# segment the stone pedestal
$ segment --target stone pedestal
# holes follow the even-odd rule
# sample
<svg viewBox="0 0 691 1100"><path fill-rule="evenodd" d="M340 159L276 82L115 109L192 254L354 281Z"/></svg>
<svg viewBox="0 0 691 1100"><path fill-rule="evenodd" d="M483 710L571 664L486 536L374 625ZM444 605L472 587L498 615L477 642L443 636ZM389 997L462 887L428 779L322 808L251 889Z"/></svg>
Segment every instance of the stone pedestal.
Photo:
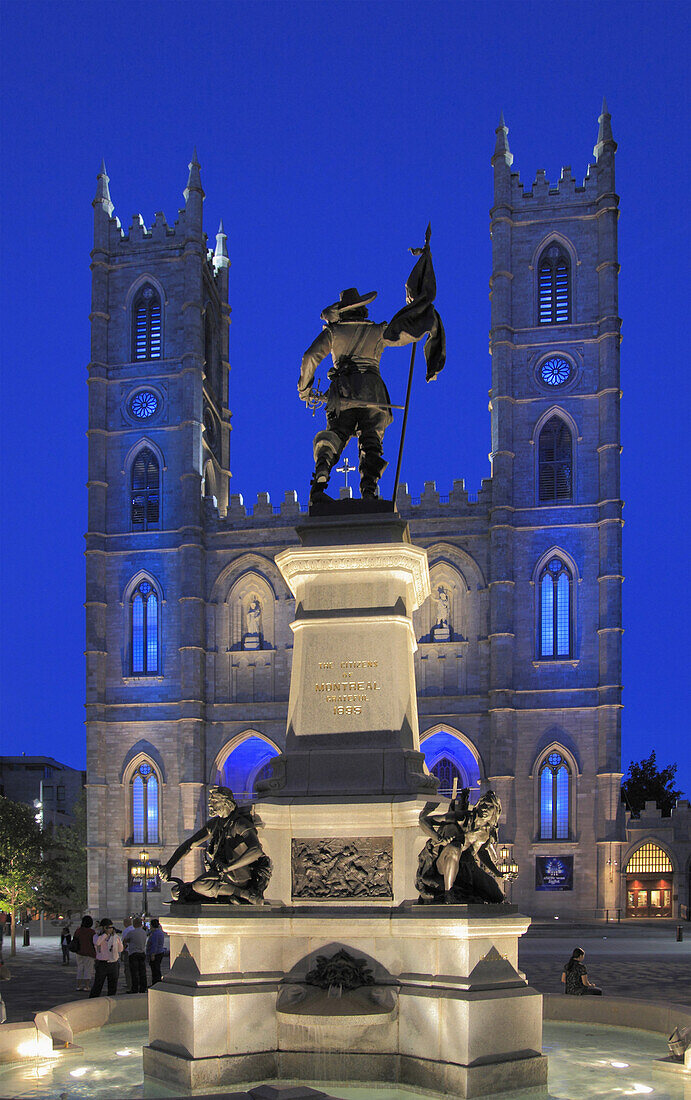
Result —
<svg viewBox="0 0 691 1100"><path fill-rule="evenodd" d="M330 520L312 520L297 529L303 545L280 552L275 560L295 598L294 644L285 753L274 762L274 777L260 785L264 797L283 800L298 798L336 798L346 801L374 795L386 798L434 791L435 785L424 772L424 759L419 750L419 733L413 657L417 645L411 615L430 593L426 551L410 544L406 523L392 515Z"/></svg>
<svg viewBox="0 0 691 1100"><path fill-rule="evenodd" d="M150 1045L144 1049L145 1074L188 1088L270 1079L411 1084L461 1098L545 1083L548 1065L541 1054L542 998L517 970L517 942L530 923L510 906L420 906L412 903L395 909L351 911L345 921L343 910L278 907L252 910L202 906L193 913L178 905L166 923L171 939L172 968L165 980L150 990ZM341 949L366 962L374 983L335 997L304 983L319 954L330 957Z"/></svg>

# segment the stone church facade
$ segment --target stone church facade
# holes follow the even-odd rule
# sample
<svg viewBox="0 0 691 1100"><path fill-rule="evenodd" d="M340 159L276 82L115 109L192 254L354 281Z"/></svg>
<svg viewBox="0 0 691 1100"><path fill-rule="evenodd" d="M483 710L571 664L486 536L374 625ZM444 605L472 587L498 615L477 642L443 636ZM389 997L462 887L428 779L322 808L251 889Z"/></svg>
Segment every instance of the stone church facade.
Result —
<svg viewBox="0 0 691 1100"><path fill-rule="evenodd" d="M555 184L541 171L528 189L514 172L503 118L496 132L491 230L491 474L475 497L456 479L443 496L431 481L416 499L403 486L397 503L416 544L427 548L433 595L414 617L421 746L444 791L457 779L477 792L491 785L501 796L503 857L520 865L511 898L530 914L602 916L625 904L621 868L627 847L620 798L622 511L619 481L620 324L617 300L617 199L610 117L603 105L594 160L580 184L566 167ZM204 820L207 786L222 779L246 799L284 745L295 606L274 562L275 554L297 542L295 527L305 510L291 490L276 507L265 493L248 509L239 495L229 495L228 256L222 224L210 250L202 223L203 193L196 156L190 166L184 206L173 226L159 213L149 228L138 215L126 232L114 215L104 166L94 202L92 345L89 373L89 517L86 554L89 906L93 912L123 913L141 908L142 846L148 851L148 911L164 912L155 865Z"/></svg>

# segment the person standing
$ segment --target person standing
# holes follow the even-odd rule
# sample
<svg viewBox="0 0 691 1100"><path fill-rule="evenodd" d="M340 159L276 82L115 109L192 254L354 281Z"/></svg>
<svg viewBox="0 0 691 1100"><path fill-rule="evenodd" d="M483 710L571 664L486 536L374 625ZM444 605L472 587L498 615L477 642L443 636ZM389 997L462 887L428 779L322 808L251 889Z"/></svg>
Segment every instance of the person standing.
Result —
<svg viewBox="0 0 691 1100"><path fill-rule="evenodd" d="M122 939L127 951L126 966L126 974L129 970L130 978L128 993L144 993L147 989L146 958L147 934L142 925L141 917L135 917L132 926L125 929Z"/></svg>
<svg viewBox="0 0 691 1100"><path fill-rule="evenodd" d="M74 937L77 942L77 956L76 987L78 991L90 991L95 971L95 959L96 953L94 944L95 934L93 927L93 919L89 914L82 918L81 926L77 930Z"/></svg>
<svg viewBox="0 0 691 1100"><path fill-rule="evenodd" d="M152 986L161 981L161 965L164 952L164 933L157 918L152 918L150 924L150 930L146 946L146 954L151 970L151 984Z"/></svg>
<svg viewBox="0 0 691 1100"><path fill-rule="evenodd" d="M60 940L60 944L62 952L62 959L63 965L69 965L70 960L69 957L69 945L71 941L71 935L69 925L63 926Z"/></svg>
<svg viewBox="0 0 691 1100"><path fill-rule="evenodd" d="M96 936L95 943L96 956L94 981L89 995L91 999L99 997L106 979L108 984L108 996L116 996L119 970L119 959L124 950L120 936L115 930L111 920L104 918L100 923L101 933Z"/></svg>
<svg viewBox="0 0 691 1100"><path fill-rule="evenodd" d="M125 977L126 990L129 994L132 990L132 984L131 973L129 963L129 949L127 945L127 933L133 926L133 917L128 915L123 918L123 926L122 939L126 953L123 957L123 965Z"/></svg>

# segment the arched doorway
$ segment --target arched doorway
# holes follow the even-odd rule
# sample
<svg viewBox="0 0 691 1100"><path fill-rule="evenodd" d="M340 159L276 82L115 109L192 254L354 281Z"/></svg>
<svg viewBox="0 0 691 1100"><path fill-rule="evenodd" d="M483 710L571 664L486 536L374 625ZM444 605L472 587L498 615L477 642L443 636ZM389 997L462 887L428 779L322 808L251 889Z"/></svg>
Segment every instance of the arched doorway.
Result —
<svg viewBox="0 0 691 1100"><path fill-rule="evenodd" d="M438 795L450 799L453 788L453 783L455 778L459 790L465 787L470 788L472 804L476 801L480 791L480 770L478 761L473 751L458 735L446 729L437 729L422 736L420 747L425 756L425 761L430 772L439 779Z"/></svg>
<svg viewBox="0 0 691 1100"><path fill-rule="evenodd" d="M256 784L258 780L272 777L272 761L279 753L278 748L267 738L252 731L230 744L221 754L217 765L216 782L231 788L239 801L250 801L256 796Z"/></svg>
<svg viewBox="0 0 691 1100"><path fill-rule="evenodd" d="M656 844L649 842L641 846L633 853L626 866L626 917L631 918L672 917L673 879L673 865L667 853Z"/></svg>

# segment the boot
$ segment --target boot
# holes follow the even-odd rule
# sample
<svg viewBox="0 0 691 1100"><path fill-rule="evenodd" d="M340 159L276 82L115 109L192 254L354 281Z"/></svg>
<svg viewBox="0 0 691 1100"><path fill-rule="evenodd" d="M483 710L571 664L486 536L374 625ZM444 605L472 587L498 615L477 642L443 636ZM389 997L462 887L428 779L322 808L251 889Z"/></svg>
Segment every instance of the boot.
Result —
<svg viewBox="0 0 691 1100"><path fill-rule="evenodd" d="M310 503L322 499L327 498L326 489L329 480L331 467L327 461L323 460L317 463L315 470L310 483Z"/></svg>

